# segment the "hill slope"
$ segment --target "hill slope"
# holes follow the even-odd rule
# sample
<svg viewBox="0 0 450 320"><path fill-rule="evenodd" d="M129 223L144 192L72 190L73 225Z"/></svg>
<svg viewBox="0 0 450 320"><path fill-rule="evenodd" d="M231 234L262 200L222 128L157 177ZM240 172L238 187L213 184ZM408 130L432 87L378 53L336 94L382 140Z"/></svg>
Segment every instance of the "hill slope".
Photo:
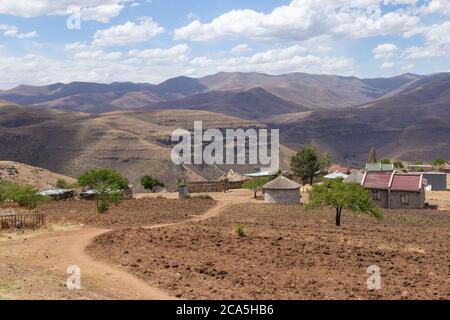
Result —
<svg viewBox="0 0 450 320"><path fill-rule="evenodd" d="M11 160L46 168L72 176L77 176L87 169L98 167L105 167L120 170L136 187L141 176L150 174L166 182L170 187L174 187L177 179L184 177L190 179L217 179L226 171L231 168L243 173L256 170L258 166L203 166L187 165L177 166L171 162L171 149L174 144L170 140L171 133L177 128L191 129L195 120L203 120L204 128L261 128L261 124L215 113L189 110L145 111L122 111L96 115L66 112L58 110L17 107L2 107L0 111L0 141L1 159ZM282 158L287 159L291 151L282 147ZM286 167L286 161L282 166Z"/></svg>
<svg viewBox="0 0 450 320"><path fill-rule="evenodd" d="M406 160L432 160L439 157L450 159L450 73L443 73L429 76L414 82L395 95L383 98L359 107L346 108L338 110L326 110L303 113L287 116L279 116L266 120L271 126L280 128L283 143L293 148L307 144L316 144L325 150L331 151L340 162L360 163L366 159L368 150L373 146L377 147L378 154L383 157Z"/></svg>
<svg viewBox="0 0 450 320"><path fill-rule="evenodd" d="M182 109L203 110L213 112L221 113L247 119L253 120L282 113L290 113L308 110L309 109L290 101L282 99L270 93L264 89L258 87L244 91L211 91L186 97L178 100L166 102L161 102L148 107L152 109Z"/></svg>
<svg viewBox="0 0 450 320"><path fill-rule="evenodd" d="M52 172L48 170L16 162L10 161L0 161L0 180L3 180L20 184L25 185L30 185L39 190L43 190L55 187L58 179L63 179L70 183L76 182L73 178Z"/></svg>

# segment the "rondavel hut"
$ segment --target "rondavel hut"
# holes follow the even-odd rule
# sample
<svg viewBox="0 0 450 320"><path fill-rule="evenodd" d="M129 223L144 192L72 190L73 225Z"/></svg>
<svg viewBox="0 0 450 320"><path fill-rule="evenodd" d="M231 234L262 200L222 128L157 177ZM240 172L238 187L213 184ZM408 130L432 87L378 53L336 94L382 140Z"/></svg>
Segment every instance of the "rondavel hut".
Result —
<svg viewBox="0 0 450 320"><path fill-rule="evenodd" d="M301 185L283 176L279 176L273 180L263 186L265 201L267 203L292 204L299 204L301 199L300 190Z"/></svg>

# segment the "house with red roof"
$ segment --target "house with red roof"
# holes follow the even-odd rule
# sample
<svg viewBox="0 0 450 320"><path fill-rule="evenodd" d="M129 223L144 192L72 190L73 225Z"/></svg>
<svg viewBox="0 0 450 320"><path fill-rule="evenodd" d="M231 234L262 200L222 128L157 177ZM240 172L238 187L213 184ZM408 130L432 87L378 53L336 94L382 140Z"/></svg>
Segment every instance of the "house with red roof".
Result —
<svg viewBox="0 0 450 320"><path fill-rule="evenodd" d="M413 174L394 171L390 172L373 172L369 171L365 173L361 185L370 191L370 195L374 203L380 207L392 209L399 209L403 208L408 209L422 209L425 205L425 183L422 174L418 173Z"/></svg>

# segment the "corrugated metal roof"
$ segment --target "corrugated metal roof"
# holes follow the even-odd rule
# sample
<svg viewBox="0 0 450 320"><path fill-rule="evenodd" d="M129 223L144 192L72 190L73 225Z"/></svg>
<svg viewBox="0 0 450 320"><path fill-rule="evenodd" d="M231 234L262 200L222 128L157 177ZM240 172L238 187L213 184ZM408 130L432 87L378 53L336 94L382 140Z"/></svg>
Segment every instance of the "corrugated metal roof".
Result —
<svg viewBox="0 0 450 320"><path fill-rule="evenodd" d="M420 191L422 187L423 181L423 175L419 174L414 174L402 173L394 171L392 173L382 172L367 172L361 184L363 187L371 189L388 189L396 191Z"/></svg>
<svg viewBox="0 0 450 320"><path fill-rule="evenodd" d="M419 191L422 187L422 176L418 174L406 174L394 173L390 188L393 190L417 191Z"/></svg>
<svg viewBox="0 0 450 320"><path fill-rule="evenodd" d="M244 176L251 177L259 177L272 176L276 174L278 172L276 171L262 171L260 172L244 174Z"/></svg>
<svg viewBox="0 0 450 320"><path fill-rule="evenodd" d="M362 185L367 188L380 189L388 189L392 173L388 172L367 172L364 179L363 180Z"/></svg>
<svg viewBox="0 0 450 320"><path fill-rule="evenodd" d="M329 174L325 176L324 177L324 178L329 179L343 178L344 179L348 178L348 175L343 173L338 172L334 172Z"/></svg>
<svg viewBox="0 0 450 320"><path fill-rule="evenodd" d="M366 170L371 171L393 171L394 169L394 165L392 164L385 164L378 162L380 163L367 163L366 166Z"/></svg>

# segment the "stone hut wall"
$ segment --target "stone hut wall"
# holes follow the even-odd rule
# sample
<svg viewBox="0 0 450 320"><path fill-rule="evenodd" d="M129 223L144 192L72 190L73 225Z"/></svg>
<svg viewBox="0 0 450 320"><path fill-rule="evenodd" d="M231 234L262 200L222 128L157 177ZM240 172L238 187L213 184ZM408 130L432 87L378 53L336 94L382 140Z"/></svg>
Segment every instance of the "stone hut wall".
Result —
<svg viewBox="0 0 450 320"><path fill-rule="evenodd" d="M266 204L267 203L271 203L290 204L300 204L300 193L299 189L289 190L281 190L265 189L264 195Z"/></svg>

